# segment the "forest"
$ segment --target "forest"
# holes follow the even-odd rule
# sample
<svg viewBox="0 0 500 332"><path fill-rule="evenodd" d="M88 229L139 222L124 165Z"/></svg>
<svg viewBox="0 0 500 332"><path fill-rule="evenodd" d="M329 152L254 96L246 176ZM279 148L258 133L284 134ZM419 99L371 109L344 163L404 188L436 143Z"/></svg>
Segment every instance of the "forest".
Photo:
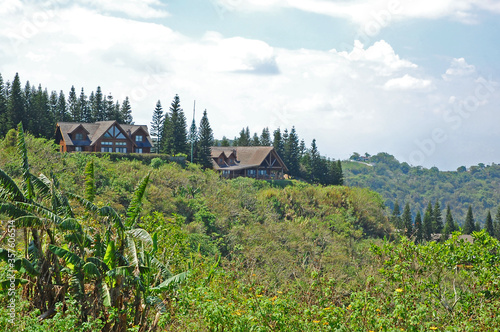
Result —
<svg viewBox="0 0 500 332"><path fill-rule="evenodd" d="M488 215L493 216L499 215L498 207L500 200L500 165L496 164L487 165L479 164L468 168L461 166L455 171L441 171L435 167L428 169L418 166L411 166L404 162L400 162L393 156L387 153L380 153L364 158L365 162L359 162L359 154L354 153L350 161L344 161L342 165L346 184L350 186L358 186L372 189L380 194L384 199L386 206L393 210L395 205L401 210L406 204L410 204L411 214L414 219L419 211L423 217L430 204L434 205L437 203L444 210L449 205L454 220L460 226L464 226L469 212L478 227L485 228L488 220Z"/></svg>
<svg viewBox="0 0 500 332"><path fill-rule="evenodd" d="M472 231L472 241L465 241L457 231L436 241L409 236L396 227L395 214L385 206L383 197L370 189L351 186L325 186L293 180L268 182L245 178L223 180L213 171L194 163L168 163L159 158L148 160L111 160L108 155L98 158L91 154L60 154L52 141L25 133L20 123L16 131L11 131L0 144L0 215L3 222L0 255L0 329L14 331L401 331L488 331L500 329L498 280L500 276L500 242L485 231Z"/></svg>

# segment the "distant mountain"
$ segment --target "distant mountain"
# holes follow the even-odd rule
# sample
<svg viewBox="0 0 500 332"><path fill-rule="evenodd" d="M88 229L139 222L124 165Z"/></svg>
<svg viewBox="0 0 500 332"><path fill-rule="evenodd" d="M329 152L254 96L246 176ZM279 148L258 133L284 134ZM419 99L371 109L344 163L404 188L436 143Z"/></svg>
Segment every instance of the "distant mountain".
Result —
<svg viewBox="0 0 500 332"><path fill-rule="evenodd" d="M405 162L401 163L391 155L384 152L373 156L360 156L356 154L349 160L342 163L346 185L351 186L371 188L382 195L387 206L392 210L397 200L402 210L404 205L409 202L414 216L418 210L424 211L430 201L433 205L437 199L444 210L449 203L454 219L462 226L469 206L472 207L474 219L483 225L489 208L494 218L500 203L500 165L495 164L489 165L480 164L469 168L461 167L456 171L440 171L435 167L427 169L420 166L412 167Z"/></svg>

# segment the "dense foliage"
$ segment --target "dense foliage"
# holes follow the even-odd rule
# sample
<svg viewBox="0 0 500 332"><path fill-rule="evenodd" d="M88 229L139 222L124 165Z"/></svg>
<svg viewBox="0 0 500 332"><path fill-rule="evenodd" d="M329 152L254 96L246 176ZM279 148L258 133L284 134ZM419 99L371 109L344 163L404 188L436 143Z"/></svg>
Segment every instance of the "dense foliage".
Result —
<svg viewBox="0 0 500 332"><path fill-rule="evenodd" d="M392 209L397 201L401 207L409 202L414 217L418 211L424 211L429 203L435 204L437 200L443 209L449 205L452 211L455 220L460 226L464 226L469 206L471 207L475 221L484 226L489 210L495 216L500 200L500 165L495 164L489 165L480 164L469 168L461 167L456 171L439 171L436 167L426 169L419 166L411 167L406 162L401 163L392 156L386 153L379 153L366 159L365 162L351 161L344 161L342 165L346 184L350 186L355 186L369 188L381 194L387 206Z"/></svg>
<svg viewBox="0 0 500 332"><path fill-rule="evenodd" d="M500 301L498 289L500 243L483 232L473 232L474 243L465 242L458 234L440 242L422 240L419 244L397 235L388 218L381 197L373 191L357 187L320 186L294 181L268 182L245 178L224 181L214 172L189 163L186 167L157 158L149 163L125 159L112 161L106 156L99 158L90 154L60 154L50 141L11 131L0 145L0 216L4 222L0 256L0 280L3 291L0 296L0 329L15 331L139 331L158 330L181 331L361 331L494 330L500 328L497 312ZM8 305L13 297L16 302L16 322L11 324ZM10 242L15 244L15 268L9 267ZM8 224L15 224L16 241L9 241ZM9 294L11 269L15 271L15 293ZM404 208L402 220L410 213Z"/></svg>

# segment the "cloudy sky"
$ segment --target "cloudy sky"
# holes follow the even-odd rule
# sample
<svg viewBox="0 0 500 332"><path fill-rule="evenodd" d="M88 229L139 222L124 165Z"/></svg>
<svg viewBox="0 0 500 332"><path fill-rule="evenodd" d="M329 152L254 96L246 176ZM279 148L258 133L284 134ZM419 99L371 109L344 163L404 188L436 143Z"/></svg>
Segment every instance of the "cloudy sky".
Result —
<svg viewBox="0 0 500 332"><path fill-rule="evenodd" d="M337 159L347 159L353 152L370 153L387 152L411 164L450 170L479 163L500 163L500 3L496 0L141 0L0 0L0 73L10 81L18 71L22 81L67 93L72 85L90 92L100 85L103 92L121 100L128 95L131 100L136 124L149 124L157 99L167 108L175 94L179 95L190 122L194 99L196 102L198 124L203 108L207 110L216 137L235 137L244 125L259 134L264 127L285 129L294 126L307 145L316 137L321 154Z"/></svg>

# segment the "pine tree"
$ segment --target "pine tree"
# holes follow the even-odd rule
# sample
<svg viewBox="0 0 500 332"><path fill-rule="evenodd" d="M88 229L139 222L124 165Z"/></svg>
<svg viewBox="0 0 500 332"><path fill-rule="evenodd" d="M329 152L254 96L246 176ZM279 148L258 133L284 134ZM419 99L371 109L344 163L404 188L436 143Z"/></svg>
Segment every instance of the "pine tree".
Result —
<svg viewBox="0 0 500 332"><path fill-rule="evenodd" d="M432 215L433 213L433 232L436 233L441 233L441 232L443 229L443 221L442 217L441 208L438 200L436 200L433 210Z"/></svg>
<svg viewBox="0 0 500 332"><path fill-rule="evenodd" d="M344 179L342 165L340 160L337 160L337 183L335 184L342 186L344 183Z"/></svg>
<svg viewBox="0 0 500 332"><path fill-rule="evenodd" d="M190 161L193 162L197 160L198 158L199 153L198 148L198 132L195 121L194 116L190 127L188 138L188 143L189 141L191 151L190 152Z"/></svg>
<svg viewBox="0 0 500 332"><path fill-rule="evenodd" d="M489 211L488 209L488 213L486 219L485 225L485 229L488 234L493 237L495 236L495 232L493 226L493 222L490 209Z"/></svg>
<svg viewBox="0 0 500 332"><path fill-rule="evenodd" d="M228 147L230 146L230 142L227 138L226 136L223 136L221 141L220 144L223 147Z"/></svg>
<svg viewBox="0 0 500 332"><path fill-rule="evenodd" d="M65 96L63 91L61 90L59 94L57 104L56 111L57 117L57 121L64 122L70 121L70 117L68 113L67 108Z"/></svg>
<svg viewBox="0 0 500 332"><path fill-rule="evenodd" d="M432 222L432 204L431 206L431 210L427 209L424 215L422 227L423 237L427 242L431 239L433 227Z"/></svg>
<svg viewBox="0 0 500 332"><path fill-rule="evenodd" d="M401 215L401 213L398 201L396 201L392 212L390 220L391 222L397 230L401 230L403 227Z"/></svg>
<svg viewBox="0 0 500 332"><path fill-rule="evenodd" d="M463 230L464 235L465 234L472 234L473 231L475 231L475 227L473 215L471 206L470 205L467 213L465 222Z"/></svg>
<svg viewBox="0 0 500 332"><path fill-rule="evenodd" d="M308 173L307 171L309 180L315 183L318 183L320 178L322 169L321 160L321 156L317 148L316 141L317 140L313 139L311 145L311 147L309 151L310 159L310 163Z"/></svg>
<svg viewBox="0 0 500 332"><path fill-rule="evenodd" d="M50 94L49 99L48 106L49 104L49 109L51 116L54 120L56 122L61 121L59 120L58 105L58 96L56 91L52 91Z"/></svg>
<svg viewBox="0 0 500 332"><path fill-rule="evenodd" d="M189 154L188 137L185 116L180 104L180 98L176 94L169 109L169 113L165 114L162 135L162 145L163 153L168 153L173 155L181 153L187 155Z"/></svg>
<svg viewBox="0 0 500 332"><path fill-rule="evenodd" d="M33 99L32 104L33 112L36 113L36 120L34 123L34 129L33 133L41 136L47 138L52 138L54 134L55 120L50 110L49 103L49 96L47 90L42 90L41 83L33 94Z"/></svg>
<svg viewBox="0 0 500 332"><path fill-rule="evenodd" d="M94 94L90 95L93 96L92 115L92 116L94 122L99 121L104 121L106 117L104 103L104 98L100 86L98 86L95 95Z"/></svg>
<svg viewBox="0 0 500 332"><path fill-rule="evenodd" d="M284 161L286 165L289 170L290 175L294 176L298 176L300 171L299 156L300 155L299 150L299 139L294 127L293 126L288 136L287 134L287 138L284 144L284 156L285 160Z"/></svg>
<svg viewBox="0 0 500 332"><path fill-rule="evenodd" d="M159 152L161 148L161 144L160 144L162 137L161 133L163 125L164 118L163 115L163 110L160 99L159 101L158 99L155 109L154 109L151 123L151 127L150 134L152 137L155 143L154 149L156 153L160 153Z"/></svg>
<svg viewBox="0 0 500 332"><path fill-rule="evenodd" d="M78 101L78 106L81 110L81 117L80 121L87 123L91 123L92 121L91 107L89 106L89 102L87 99L87 97L84 92L84 90L82 87L81 92Z"/></svg>
<svg viewBox="0 0 500 332"><path fill-rule="evenodd" d="M130 125L134 124L133 120L131 107L128 95L122 103L120 111L120 120L121 120L123 124L127 124Z"/></svg>
<svg viewBox="0 0 500 332"><path fill-rule="evenodd" d="M22 89L20 79L17 72L10 87L7 105L6 130L7 131L14 128L18 123L23 122L23 126L26 126L25 119L25 108Z"/></svg>
<svg viewBox="0 0 500 332"><path fill-rule="evenodd" d="M23 99L24 103L25 117L23 120L24 126L24 130L25 130L35 135L38 134L34 132L34 125L37 120L37 115L32 106L33 100L34 86L32 90L32 88L28 80L23 91Z"/></svg>
<svg viewBox="0 0 500 332"><path fill-rule="evenodd" d="M80 107L80 104L78 100L74 86L72 86L69 93L67 104L68 102L67 108L69 112L71 119L71 121L76 122L81 122L82 120L82 111Z"/></svg>
<svg viewBox="0 0 500 332"><path fill-rule="evenodd" d="M283 158L283 151L284 147L281 133L280 128L277 128L273 133L273 147L274 149L281 158Z"/></svg>
<svg viewBox="0 0 500 332"><path fill-rule="evenodd" d="M494 234L496 235L494 235L499 241L500 239L500 205L497 210L497 212L495 216L495 220L493 224Z"/></svg>
<svg viewBox="0 0 500 332"><path fill-rule="evenodd" d="M405 230L405 235L410 239L413 234L413 225L411 216L411 212L409 203L406 203L404 210L403 209L402 220L403 226Z"/></svg>
<svg viewBox="0 0 500 332"><path fill-rule="evenodd" d="M299 158L302 159L306 153L306 147L304 139L301 139L299 146Z"/></svg>
<svg viewBox="0 0 500 332"><path fill-rule="evenodd" d="M123 123L123 121L120 116L119 112L115 112L115 107L113 97L110 92L105 98L104 103L104 118L106 121L110 120L114 120L118 122L119 123Z"/></svg>
<svg viewBox="0 0 500 332"><path fill-rule="evenodd" d="M261 146L260 140L258 134L256 133L255 132L251 140L251 146Z"/></svg>
<svg viewBox="0 0 500 332"><path fill-rule="evenodd" d="M417 212L414 223L415 225L416 234L415 237L415 243L421 243L424 238L424 230L423 228L421 215L420 211L417 211Z"/></svg>
<svg viewBox="0 0 500 332"><path fill-rule="evenodd" d="M260 138L260 144L263 146L271 146L272 144L269 129L268 127L267 127L263 129Z"/></svg>
<svg viewBox="0 0 500 332"><path fill-rule="evenodd" d="M0 72L0 137L4 137L8 130L6 125L8 120L7 119L7 101L6 97L5 88L2 76Z"/></svg>
<svg viewBox="0 0 500 332"><path fill-rule="evenodd" d="M207 111L205 110L202 117L199 128L199 136L198 143L199 163L205 168L212 168L211 148L214 143L213 132L210 125L207 114Z"/></svg>
<svg viewBox="0 0 500 332"><path fill-rule="evenodd" d="M452 233L457 230L455 223L452 216L450 207L448 204L446 214L446 220L445 225L443 231L444 238L447 239L451 233L452 235Z"/></svg>
<svg viewBox="0 0 500 332"><path fill-rule="evenodd" d="M163 119L163 127L161 131L160 151L163 153L168 154L173 154L173 127L170 115L166 112Z"/></svg>
<svg viewBox="0 0 500 332"><path fill-rule="evenodd" d="M250 132L248 127L245 128L247 129L244 128L240 131L239 136L235 141L234 146L250 146L251 141Z"/></svg>

